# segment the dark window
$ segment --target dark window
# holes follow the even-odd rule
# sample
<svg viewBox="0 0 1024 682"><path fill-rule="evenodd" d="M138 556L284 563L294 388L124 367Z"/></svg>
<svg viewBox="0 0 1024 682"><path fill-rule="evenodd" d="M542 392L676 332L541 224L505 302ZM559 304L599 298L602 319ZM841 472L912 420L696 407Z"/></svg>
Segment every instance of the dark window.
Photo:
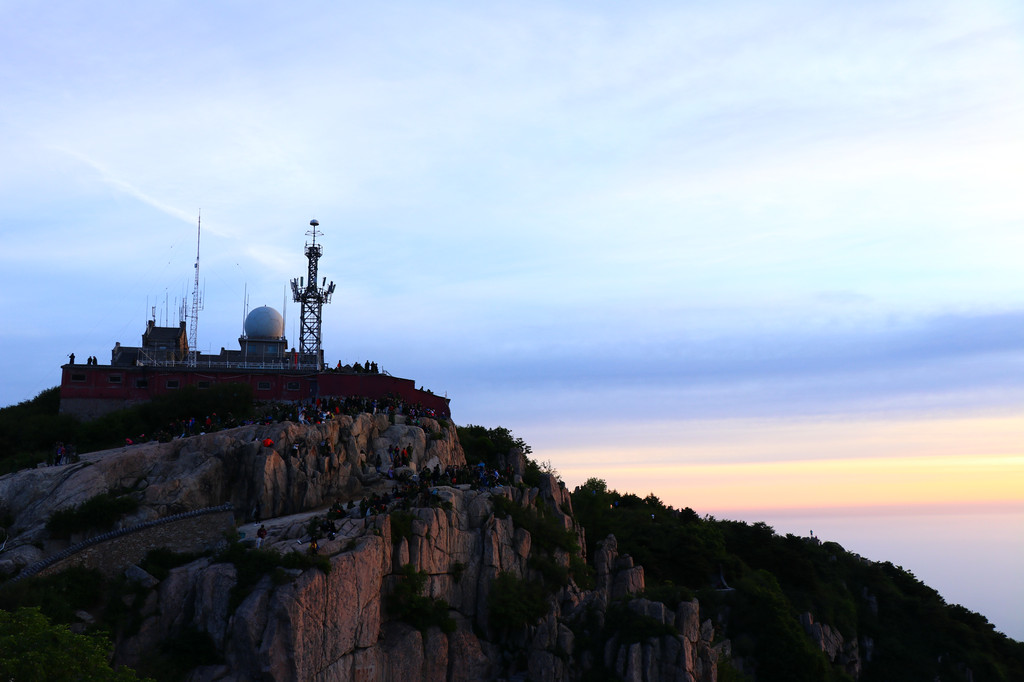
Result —
<svg viewBox="0 0 1024 682"><path fill-rule="evenodd" d="M108 382L112 384L121 384L122 380L122 375L108 375Z"/></svg>
<svg viewBox="0 0 1024 682"><path fill-rule="evenodd" d="M167 380L166 385L166 389L178 389L180 384L179 380Z"/></svg>
<svg viewBox="0 0 1024 682"><path fill-rule="evenodd" d="M83 373L72 373L71 376L71 382L86 382L86 375Z"/></svg>
<svg viewBox="0 0 1024 682"><path fill-rule="evenodd" d="M208 381L199 381L198 384L198 388L201 389L209 389L212 382Z"/></svg>
<svg viewBox="0 0 1024 682"><path fill-rule="evenodd" d="M260 381L257 386L258 390L270 390L271 388L271 383L268 381Z"/></svg>
<svg viewBox="0 0 1024 682"><path fill-rule="evenodd" d="M300 386L299 387L299 382L295 381L289 381L286 385L286 390L293 391L299 390Z"/></svg>
<svg viewBox="0 0 1024 682"><path fill-rule="evenodd" d="M148 379L144 378L136 378L135 381L135 388L148 388Z"/></svg>

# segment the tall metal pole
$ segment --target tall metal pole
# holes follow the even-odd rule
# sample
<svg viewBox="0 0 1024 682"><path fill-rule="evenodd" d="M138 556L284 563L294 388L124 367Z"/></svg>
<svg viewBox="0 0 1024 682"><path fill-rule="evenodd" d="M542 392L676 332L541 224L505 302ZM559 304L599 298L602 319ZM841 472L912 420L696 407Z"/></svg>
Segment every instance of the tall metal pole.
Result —
<svg viewBox="0 0 1024 682"><path fill-rule="evenodd" d="M197 363L198 329L198 316L200 308L199 269L200 246L201 230L201 211L197 223L197 250L196 261L194 267L195 271L191 310L189 325L188 350L187 363L188 367L196 367Z"/></svg>
<svg viewBox="0 0 1024 682"><path fill-rule="evenodd" d="M293 301L301 303L300 320L300 353L303 363L309 363L319 371L322 367L322 306L329 301L336 287L332 280L328 286L325 276L323 283L318 285L318 262L322 254L322 246L316 243L319 222L315 219L310 221L311 230L306 233L312 237L311 243L306 243L305 254L308 261L307 278L305 282L300 278L291 279Z"/></svg>

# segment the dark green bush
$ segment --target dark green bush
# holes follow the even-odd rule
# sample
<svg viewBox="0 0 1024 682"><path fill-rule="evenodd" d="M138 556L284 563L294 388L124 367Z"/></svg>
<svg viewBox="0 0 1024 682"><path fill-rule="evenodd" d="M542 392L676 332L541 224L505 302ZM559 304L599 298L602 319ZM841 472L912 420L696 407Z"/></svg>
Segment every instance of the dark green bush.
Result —
<svg viewBox="0 0 1024 682"><path fill-rule="evenodd" d="M59 413L60 389L56 387L43 391L33 399L0 409L0 433L5 434L5 447L0 454L0 475L50 460L58 441L75 445L79 454L122 445L126 437L135 438L144 433L150 439L162 433L169 439L173 434L166 430L183 418L195 417L199 419L215 413L224 416L229 414L238 419L253 416L255 407L252 388L246 384L219 384L205 390L189 387L155 398L151 401L114 412L88 422L82 422L68 415Z"/></svg>
<svg viewBox="0 0 1024 682"><path fill-rule="evenodd" d="M492 495L491 500L496 518L511 517L514 525L530 532L533 547L552 553L557 547L572 553L579 553L579 544L575 532L566 528L550 509L543 502L539 507L524 507L501 495Z"/></svg>
<svg viewBox="0 0 1024 682"><path fill-rule="evenodd" d="M503 469L503 460L512 449L520 449L524 455L529 455L532 451L531 447L521 438L514 436L507 428L501 427L488 428L476 425L457 426L457 434L464 451L467 463L471 465L475 465L482 462L490 468Z"/></svg>
<svg viewBox="0 0 1024 682"><path fill-rule="evenodd" d="M456 624L449 614L449 605L444 599L436 599L422 595L428 576L425 571L417 571L411 563L402 566L397 584L387 599L388 610L396 617L421 631L436 625L445 633L454 632Z"/></svg>
<svg viewBox="0 0 1024 682"><path fill-rule="evenodd" d="M223 658L211 635L192 626L187 626L180 632L170 637L161 643L159 651L148 667L142 668L146 673L151 674L160 681L184 680L191 670L200 666L216 665L223 662Z"/></svg>
<svg viewBox="0 0 1024 682"><path fill-rule="evenodd" d="M397 510L390 513L390 518L392 537L392 542L397 545L403 537L411 541L413 522L416 518L412 513L404 511Z"/></svg>
<svg viewBox="0 0 1024 682"><path fill-rule="evenodd" d="M568 584L570 572L568 568L560 564L554 559L546 554L532 552L528 564L530 568L537 571L541 574L543 582L548 593L553 593L563 586Z"/></svg>
<svg viewBox="0 0 1024 682"><path fill-rule="evenodd" d="M131 669L124 667L112 668L109 661L110 642L106 637L74 634L64 625L50 623L46 616L32 608L21 608L11 613L0 610L0 680L45 680L49 682L71 682L79 680L102 682L126 682L139 679Z"/></svg>
<svg viewBox="0 0 1024 682"><path fill-rule="evenodd" d="M57 441L74 442L79 422L72 417L59 414L60 396L59 386L42 391L35 398L10 406L0 408L0 433L4 434L4 447L0 455L0 475L50 460Z"/></svg>
<svg viewBox="0 0 1024 682"><path fill-rule="evenodd" d="M76 532L93 531L101 532L111 529L117 521L125 515L138 510L138 500L128 495L113 496L108 493L102 493L75 507L54 512L45 526L55 536L66 537Z"/></svg>
<svg viewBox="0 0 1024 682"><path fill-rule="evenodd" d="M200 553L181 553L165 548L158 548L149 551L138 566L155 578L162 581L168 576L171 569L188 564L204 555Z"/></svg>
<svg viewBox="0 0 1024 682"><path fill-rule="evenodd" d="M249 549L237 542L233 542L215 559L220 562L231 563L236 567L236 583L232 589L229 600L229 609L233 612L252 591L263 576L270 575L276 583L281 584L288 579L282 568L306 570L314 567L326 574L330 572L331 565L328 557L317 555L312 556L294 551L283 555L275 549Z"/></svg>
<svg viewBox="0 0 1024 682"><path fill-rule="evenodd" d="M678 630L649 616L637 613L622 604L613 604L608 607L606 621L610 633L619 635L621 645L628 645L643 641L649 638L655 638L667 635L678 635Z"/></svg>
<svg viewBox="0 0 1024 682"><path fill-rule="evenodd" d="M694 591L687 587L676 585L670 581L667 581L657 584L648 585L644 592L643 596L652 601L657 601L665 604L671 608L676 608L682 601L691 601L696 595Z"/></svg>
<svg viewBox="0 0 1024 682"><path fill-rule="evenodd" d="M0 591L0 609L10 611L20 607L38 607L50 619L59 623L70 623L76 620L74 613L79 610L89 610L101 604L105 596L106 586L105 580L99 571L78 567L74 567L52 575L31 577L16 584L5 584Z"/></svg>
<svg viewBox="0 0 1024 682"><path fill-rule="evenodd" d="M488 600L491 627L504 632L513 632L529 625L535 624L549 609L543 586L541 583L522 580L510 572L502 572L497 575L492 584Z"/></svg>

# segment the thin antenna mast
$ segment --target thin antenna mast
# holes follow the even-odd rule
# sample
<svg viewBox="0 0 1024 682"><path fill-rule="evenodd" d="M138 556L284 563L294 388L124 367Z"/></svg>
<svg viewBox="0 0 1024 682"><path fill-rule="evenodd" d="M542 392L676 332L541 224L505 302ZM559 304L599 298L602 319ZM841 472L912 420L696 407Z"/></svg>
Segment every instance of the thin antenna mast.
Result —
<svg viewBox="0 0 1024 682"><path fill-rule="evenodd" d="M199 275L200 249L201 227L201 211L200 209L197 225L197 252L195 266L194 285L192 297L191 313L189 323L188 354L188 361L187 363L189 367L196 367L197 363L197 352L198 338L197 334L198 326L198 315L201 307L199 286L200 282Z"/></svg>

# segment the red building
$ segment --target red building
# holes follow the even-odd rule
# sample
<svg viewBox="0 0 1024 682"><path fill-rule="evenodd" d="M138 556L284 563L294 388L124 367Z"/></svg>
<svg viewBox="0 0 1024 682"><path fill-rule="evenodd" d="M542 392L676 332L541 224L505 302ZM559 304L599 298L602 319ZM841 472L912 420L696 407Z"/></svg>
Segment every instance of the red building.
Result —
<svg viewBox="0 0 1024 682"><path fill-rule="evenodd" d="M324 397L344 397L357 396L380 399L389 394L399 396L407 405L419 404L443 417L450 417L449 399L418 388L413 381L366 369L362 372L350 367L322 371L322 357L288 348L282 315L270 307L259 307L250 312L246 319L238 350L222 350L216 354L195 354L194 365L190 361L185 322L176 327L158 327L153 320L148 321L140 347L114 345L109 366L93 362L63 365L61 384L61 411L87 420L149 400L156 396L191 386L203 391L216 384L241 383L250 385L257 400L271 400L297 402Z"/></svg>
<svg viewBox="0 0 1024 682"><path fill-rule="evenodd" d="M216 384L241 383L250 385L257 400L301 401L324 397L363 396L378 400L389 394L398 395L408 404L419 404L446 418L450 417L449 399L415 387L414 380L395 377L385 373L359 373L349 370L321 371L302 369L215 366L189 368L176 363L172 365L145 365L127 366L88 364L68 364L63 366L60 391L61 411L85 419L91 419L112 411L150 400L154 397L190 386L203 390Z"/></svg>

